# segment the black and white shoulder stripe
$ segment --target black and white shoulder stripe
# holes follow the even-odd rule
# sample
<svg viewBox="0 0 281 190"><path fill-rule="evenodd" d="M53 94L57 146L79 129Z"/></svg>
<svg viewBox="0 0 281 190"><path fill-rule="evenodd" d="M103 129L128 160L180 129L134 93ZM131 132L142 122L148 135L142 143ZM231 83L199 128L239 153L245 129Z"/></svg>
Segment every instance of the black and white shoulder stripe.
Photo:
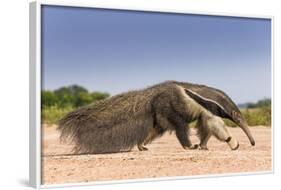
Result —
<svg viewBox="0 0 281 190"><path fill-rule="evenodd" d="M221 104L216 101L205 97L189 89L185 89L186 94L195 101L203 107L209 111L213 114L218 116L220 117L227 118L232 120L232 118L231 116Z"/></svg>

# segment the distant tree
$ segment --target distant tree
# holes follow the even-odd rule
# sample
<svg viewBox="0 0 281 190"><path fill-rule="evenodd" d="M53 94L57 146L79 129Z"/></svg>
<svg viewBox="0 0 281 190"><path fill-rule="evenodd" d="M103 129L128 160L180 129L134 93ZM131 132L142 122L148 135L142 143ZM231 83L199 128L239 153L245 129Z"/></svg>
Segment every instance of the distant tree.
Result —
<svg viewBox="0 0 281 190"><path fill-rule="evenodd" d="M259 100L257 103L257 107L266 107L271 106L271 99L262 99L264 100Z"/></svg>
<svg viewBox="0 0 281 190"><path fill-rule="evenodd" d="M104 99L110 96L108 93L98 92L92 92L91 95L93 101L96 101Z"/></svg>
<svg viewBox="0 0 281 190"><path fill-rule="evenodd" d="M271 105L271 99L267 98L260 100L256 103L247 103L247 108L255 108L266 107L270 107Z"/></svg>
<svg viewBox="0 0 281 190"><path fill-rule="evenodd" d="M74 106L76 107L80 107L91 103L92 101L93 103L93 100L91 94L84 92L80 92L80 94L79 92L75 98Z"/></svg>
<svg viewBox="0 0 281 190"><path fill-rule="evenodd" d="M53 106L57 104L58 104L58 101L59 103L57 96L53 93L55 92L49 91L42 91L41 100L43 108L45 106Z"/></svg>
<svg viewBox="0 0 281 190"><path fill-rule="evenodd" d="M256 108L256 104L254 103L247 103L247 108Z"/></svg>
<svg viewBox="0 0 281 190"><path fill-rule="evenodd" d="M77 96L78 94L83 92L84 93L88 93L88 90L85 88L81 86L77 85L73 85L66 87L62 87L54 91L54 92L57 96L61 96L67 94L73 96Z"/></svg>
<svg viewBox="0 0 281 190"><path fill-rule="evenodd" d="M101 100L110 96L108 93L99 92L95 92L91 93L85 88L81 86L77 85L70 85L72 86L62 87L52 92L53 91L42 91L42 106L57 106L61 108L66 108L71 107L75 108L76 107L80 107L91 103L97 101Z"/></svg>
<svg viewBox="0 0 281 190"><path fill-rule="evenodd" d="M54 91L55 95L58 97L59 101L61 107L65 107L69 106L76 107L81 104L80 100L78 100L79 94L83 93L86 94L88 93L88 90L83 87L76 85L72 85L67 87L62 87Z"/></svg>

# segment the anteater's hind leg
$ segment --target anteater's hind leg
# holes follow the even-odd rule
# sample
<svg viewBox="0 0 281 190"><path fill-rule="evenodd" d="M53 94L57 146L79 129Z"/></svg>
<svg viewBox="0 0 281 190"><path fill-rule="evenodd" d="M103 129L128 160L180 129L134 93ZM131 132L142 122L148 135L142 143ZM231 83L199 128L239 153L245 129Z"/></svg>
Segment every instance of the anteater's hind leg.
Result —
<svg viewBox="0 0 281 190"><path fill-rule="evenodd" d="M138 144L138 148L140 151L147 150L149 150L145 147L144 146L150 143L155 139L158 137L160 137L164 134L166 130L174 128L174 126L164 117L160 115L162 114L157 114L156 116L155 114L155 119L153 127L149 129L148 135L147 136L143 142L139 143Z"/></svg>
<svg viewBox="0 0 281 190"><path fill-rule="evenodd" d="M139 143L141 144L138 144L138 147L139 151L147 151L149 149L145 147L143 143Z"/></svg>
<svg viewBox="0 0 281 190"><path fill-rule="evenodd" d="M159 137L159 133L156 128L153 127L150 131L143 144L146 145L149 143L151 143L158 135Z"/></svg>
<svg viewBox="0 0 281 190"><path fill-rule="evenodd" d="M158 131L158 128L154 126L154 127L150 129L148 134L144 141L142 143L138 143L138 149L141 151L145 151L149 149L145 147L146 144L147 146L147 144L152 142L155 138L161 135L161 131Z"/></svg>
<svg viewBox="0 0 281 190"><path fill-rule="evenodd" d="M144 141L138 143L137 146L139 151L146 151L149 149L144 146L145 144L146 146L145 142L148 141L146 140L150 138L151 134L150 130L147 136Z"/></svg>

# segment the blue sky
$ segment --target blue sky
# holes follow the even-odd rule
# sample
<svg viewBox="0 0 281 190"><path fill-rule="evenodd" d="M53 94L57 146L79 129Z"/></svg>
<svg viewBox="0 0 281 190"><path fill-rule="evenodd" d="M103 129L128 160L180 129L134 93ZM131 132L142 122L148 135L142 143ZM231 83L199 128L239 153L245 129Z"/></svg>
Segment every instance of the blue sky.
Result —
<svg viewBox="0 0 281 190"><path fill-rule="evenodd" d="M77 84L81 85L92 91L99 91L108 92L112 95L134 89L139 89L167 80L176 80L203 84L215 87L224 91L237 103L241 103L258 100L265 97L271 97L271 21L267 19L239 18L183 14L171 14L98 9L48 6L44 6L42 12L42 88L46 90L53 90L62 86Z"/></svg>

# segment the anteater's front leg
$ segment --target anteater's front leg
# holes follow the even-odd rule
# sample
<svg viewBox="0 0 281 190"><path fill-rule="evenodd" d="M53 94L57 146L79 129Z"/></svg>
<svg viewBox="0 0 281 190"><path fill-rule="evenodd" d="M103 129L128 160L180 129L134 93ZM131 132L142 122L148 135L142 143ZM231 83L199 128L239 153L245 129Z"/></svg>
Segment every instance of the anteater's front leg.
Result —
<svg viewBox="0 0 281 190"><path fill-rule="evenodd" d="M208 150L207 144L209 140L212 135L210 130L207 125L207 123L203 120L202 116L197 122L196 126L197 130L197 134L200 140L199 147L199 149L204 150Z"/></svg>
<svg viewBox="0 0 281 190"><path fill-rule="evenodd" d="M192 146L192 144L189 138L189 127L186 125L188 125L183 118L176 114L172 114L174 115L168 119L174 124L175 132L176 130L176 135L180 143L184 149L197 149L198 147L198 145L196 145Z"/></svg>
<svg viewBox="0 0 281 190"><path fill-rule="evenodd" d="M203 135L200 141L199 148L201 150L208 150L207 144L211 136L211 133L206 134L204 137Z"/></svg>
<svg viewBox="0 0 281 190"><path fill-rule="evenodd" d="M225 125L222 119L219 117L214 116L214 117L211 118L207 120L207 124L211 132L217 139L221 141L225 141L230 147L233 150L237 150L239 147L239 143L230 132Z"/></svg>
<svg viewBox="0 0 281 190"><path fill-rule="evenodd" d="M199 148L199 145L195 144L197 145L192 145L192 144L189 139L189 127L183 126L177 126L176 131L176 135L180 143L184 149L195 149Z"/></svg>

